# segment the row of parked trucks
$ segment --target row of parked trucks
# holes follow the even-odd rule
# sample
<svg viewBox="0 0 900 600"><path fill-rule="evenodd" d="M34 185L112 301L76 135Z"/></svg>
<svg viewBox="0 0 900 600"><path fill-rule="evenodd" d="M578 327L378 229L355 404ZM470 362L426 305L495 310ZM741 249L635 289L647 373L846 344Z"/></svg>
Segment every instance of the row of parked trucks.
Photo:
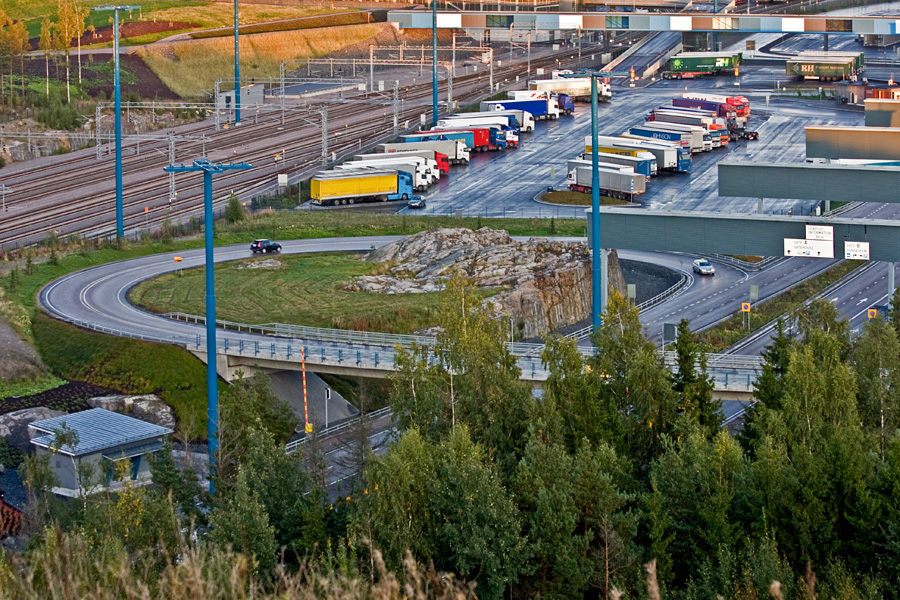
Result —
<svg viewBox="0 0 900 600"><path fill-rule="evenodd" d="M646 182L661 172L686 173L690 171L693 152L703 152L727 145L733 138L758 139L756 132L750 132L747 128L750 111L749 101L743 96L726 97L707 94L686 94L681 98L674 98L671 106L661 106L653 110L643 124L631 128L619 136L598 136L599 182L601 195L633 201L646 191ZM588 193L592 191L592 175L591 164L593 145L591 136L586 136L584 153L569 161L567 183L569 190Z"/></svg>
<svg viewBox="0 0 900 600"><path fill-rule="evenodd" d="M311 200L314 204L335 206L366 202L408 200L417 192L423 191L449 173L450 166L468 164L472 152L498 151L518 147L520 132L534 132L536 119L558 119L561 114L573 114L574 102L569 95L537 90L508 92L508 99L482 102L478 111L451 115L439 120L431 130L402 134L397 142L376 146L375 153L358 155L331 170L318 171L310 181Z"/></svg>

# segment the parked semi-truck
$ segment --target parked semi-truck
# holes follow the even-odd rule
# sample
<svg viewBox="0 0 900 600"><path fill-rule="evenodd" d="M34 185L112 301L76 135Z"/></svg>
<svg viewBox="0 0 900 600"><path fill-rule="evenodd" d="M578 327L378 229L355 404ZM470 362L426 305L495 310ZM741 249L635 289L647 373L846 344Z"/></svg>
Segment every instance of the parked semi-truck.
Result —
<svg viewBox="0 0 900 600"><path fill-rule="evenodd" d="M507 110L513 109L529 111L536 120L557 119L560 114L559 102L554 98L546 98L535 98L498 100L490 103L502 107Z"/></svg>
<svg viewBox="0 0 900 600"><path fill-rule="evenodd" d="M633 200L638 196L644 193L646 188L646 176L633 172L624 172L618 169L610 168L602 168L598 170L599 176L599 194L611 197L628 200ZM578 166L568 173L567 183L570 190L587 193L592 192L592 166Z"/></svg>
<svg viewBox="0 0 900 600"><path fill-rule="evenodd" d="M411 140L398 143L391 143L379 144L377 147L378 151L387 153L416 150L434 150L446 155L450 164L467 164L469 161L469 151L464 141L460 140L425 140L416 138L413 135Z"/></svg>
<svg viewBox="0 0 900 600"><path fill-rule="evenodd" d="M720 145L727 145L731 139L730 132L734 122L717 115L717 111L694 108L690 108L670 106L658 107L654 112L657 110L672 114L684 115L694 117L708 118L712 119L712 124L717 127L709 128L710 132L717 131L719 135Z"/></svg>
<svg viewBox="0 0 900 600"><path fill-rule="evenodd" d="M667 107L661 107L653 110L648 120L653 121L660 121L684 124L703 127L709 132L713 148L728 144L730 138L727 126L722 118L722 122L710 112L692 112L687 109L678 109Z"/></svg>
<svg viewBox="0 0 900 600"><path fill-rule="evenodd" d="M529 91L542 91L568 95L575 100L587 102L591 102L591 77L561 77L559 78L534 80L528 81ZM613 93L608 80L597 80L597 97L599 102L609 102Z"/></svg>
<svg viewBox="0 0 900 600"><path fill-rule="evenodd" d="M718 116L727 119L737 119L736 112L733 106L729 104L721 102L715 102L706 100L687 98L673 98L672 103L673 107L691 109L699 109L713 112Z"/></svg>
<svg viewBox="0 0 900 600"><path fill-rule="evenodd" d="M437 182L441 176L441 172L437 164L437 161L431 158L414 155L399 156L378 153L374 154L364 154L355 156L352 160L342 164L361 163L378 163L384 165L388 165L388 168L396 168L392 165L400 165L404 164L416 166L416 172L425 176L425 185L430 185Z"/></svg>
<svg viewBox="0 0 900 600"><path fill-rule="evenodd" d="M353 158L355 160L366 160L364 157L377 156L384 158L391 157L400 157L411 156L422 157L434 162L429 165L435 165L442 176L448 173L450 164L447 155L437 151L428 149L421 150L407 150L396 152L385 153L384 151L379 150L377 154L358 155Z"/></svg>
<svg viewBox="0 0 900 600"><path fill-rule="evenodd" d="M854 61L854 73L860 73L865 71L865 54L861 52L827 51L819 50L806 50L799 52L798 56L803 59L812 58L821 58L825 59L834 58L852 58Z"/></svg>
<svg viewBox="0 0 900 600"><path fill-rule="evenodd" d="M617 168L626 172L639 173L649 180L651 176L648 171L649 163L646 161L640 161L631 157L624 156L612 155L605 153L598 153L598 167L611 169ZM567 173L572 171L575 167L582 166L592 167L592 160L590 156L582 154L575 158L567 161ZM630 164L625 164L628 159L635 161ZM642 171L637 170L641 167Z"/></svg>
<svg viewBox="0 0 900 600"><path fill-rule="evenodd" d="M805 79L817 79L823 81L834 81L851 79L855 74L855 59L851 57L820 58L812 57L805 58L799 57L786 61L786 74Z"/></svg>
<svg viewBox="0 0 900 600"><path fill-rule="evenodd" d="M557 101L560 114L570 115L574 113L574 98L566 93L560 93L547 91L531 90L515 90L507 92L508 99L521 100L546 99L553 99ZM504 102L502 101L491 101L494 102Z"/></svg>
<svg viewBox="0 0 900 600"><path fill-rule="evenodd" d="M608 163L632 167L636 173L640 173L648 177L655 176L659 173L655 156L651 153L647 152L638 152L641 156L603 152L598 147L598 161ZM581 160L592 161L592 155L585 153L578 156L575 160Z"/></svg>
<svg viewBox="0 0 900 600"><path fill-rule="evenodd" d="M680 132L648 129L639 127L634 127L624 132L621 137L633 139L644 139L659 140L674 143L688 152L693 152L693 134L686 132Z"/></svg>
<svg viewBox="0 0 900 600"><path fill-rule="evenodd" d="M407 172L411 174L413 179L413 189L416 191L424 191L435 181L429 173L426 173L423 166L410 160L401 159L392 161L348 161L334 167L335 170L341 171L366 169L377 170L383 170L387 169Z"/></svg>
<svg viewBox="0 0 900 600"><path fill-rule="evenodd" d="M474 118L505 117L510 118L509 126L525 132L533 132L535 124L533 116L530 112L519 110L480 110L482 111L455 114L444 118L451 119Z"/></svg>
<svg viewBox="0 0 900 600"><path fill-rule="evenodd" d="M747 119L750 115L750 102L745 96L725 96L721 95L692 92L683 93L682 98L704 100L729 104L734 107L736 117L739 118L743 117Z"/></svg>
<svg viewBox="0 0 900 600"><path fill-rule="evenodd" d="M669 143L650 140L645 141L609 136L598 136L599 151L608 152L612 149L642 150L652 153L656 158L658 169L679 172L689 172L691 165L691 158L689 153ZM590 153L592 149L591 136L585 136L585 153Z"/></svg>
<svg viewBox="0 0 900 600"><path fill-rule="evenodd" d="M466 146L468 150L477 152L491 150L502 149L497 144L501 144L504 149L507 142L499 129L491 128L475 128L477 129L440 130L422 131L400 136L401 140L408 141L461 140Z"/></svg>
<svg viewBox="0 0 900 600"><path fill-rule="evenodd" d="M310 185L311 200L314 204L325 205L344 205L365 202L396 200L408 200L413 192L412 176L409 172L393 170L359 169L361 170L341 170L319 171L311 178Z"/></svg>
<svg viewBox="0 0 900 600"><path fill-rule="evenodd" d="M477 145L473 148L478 151L499 150L518 146L518 135L516 131L499 125L476 125L456 124L452 123L441 125L440 123L431 129L436 132L447 131L470 131L475 133L474 143Z"/></svg>
<svg viewBox="0 0 900 600"><path fill-rule="evenodd" d="M670 58L667 69L662 73L663 78L670 79L691 79L717 75L721 73L735 72L742 61L742 52L686 52L680 53Z"/></svg>
<svg viewBox="0 0 900 600"><path fill-rule="evenodd" d="M675 132L673 133L689 134L692 152L706 152L712 150L712 143L708 132L703 127L657 121L647 121L636 128L646 131Z"/></svg>
<svg viewBox="0 0 900 600"><path fill-rule="evenodd" d="M480 117L472 117L465 115L452 115L439 119L436 125L433 129L443 128L480 127L499 127L502 131L510 130L517 134L520 130L518 122L515 117L503 115Z"/></svg>

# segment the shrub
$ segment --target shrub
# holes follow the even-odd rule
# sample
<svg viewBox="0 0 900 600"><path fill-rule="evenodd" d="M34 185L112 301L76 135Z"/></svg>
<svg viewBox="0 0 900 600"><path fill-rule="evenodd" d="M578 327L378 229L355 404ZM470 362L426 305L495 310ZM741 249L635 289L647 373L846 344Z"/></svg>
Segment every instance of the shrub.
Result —
<svg viewBox="0 0 900 600"><path fill-rule="evenodd" d="M70 104L55 103L39 110L38 111L35 118L40 123L52 129L65 130L75 130L80 124L81 118L76 109Z"/></svg>
<svg viewBox="0 0 900 600"><path fill-rule="evenodd" d="M239 199L236 195L232 194L229 198L227 207L225 213L225 218L228 223L233 224L244 219L245 216L243 207Z"/></svg>

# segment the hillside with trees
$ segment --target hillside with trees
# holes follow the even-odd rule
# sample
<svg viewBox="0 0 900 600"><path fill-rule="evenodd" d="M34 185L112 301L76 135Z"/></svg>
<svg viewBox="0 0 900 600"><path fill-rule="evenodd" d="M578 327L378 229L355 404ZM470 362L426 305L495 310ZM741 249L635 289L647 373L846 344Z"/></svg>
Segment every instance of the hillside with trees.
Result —
<svg viewBox="0 0 900 600"><path fill-rule="evenodd" d="M584 359L570 339L550 338L542 359L552 372L539 399L520 378L515 361L503 344L503 325L489 316L472 286L456 277L443 295L436 362L421 349L403 355L390 400L399 423L397 437L384 456L356 452L361 475L350 497L330 499L313 444L305 456L284 454L282 448L293 423L262 380L222 391L222 451L215 496L210 499L192 473L163 451L154 465L154 489L126 489L66 503L36 491L49 486L47 465L29 457L25 469L33 495L26 522L32 536L28 550L0 561L0 598L571 598L776 599L900 597L900 439L896 434L900 394L899 320L872 319L855 337L830 303L821 299L779 326L758 382L757 402L747 413L743 430L736 438L723 429L703 353L682 322L677 345L678 369L669 371L642 332L637 310L621 297L612 297L591 357Z"/></svg>

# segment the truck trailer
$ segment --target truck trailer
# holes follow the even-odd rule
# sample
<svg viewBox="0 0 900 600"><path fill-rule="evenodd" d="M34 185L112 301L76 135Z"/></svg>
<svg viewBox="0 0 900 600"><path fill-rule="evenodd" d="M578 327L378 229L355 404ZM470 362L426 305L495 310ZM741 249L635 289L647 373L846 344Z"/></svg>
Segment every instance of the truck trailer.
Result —
<svg viewBox="0 0 900 600"><path fill-rule="evenodd" d="M692 152L706 152L712 150L712 142L708 132L703 127L656 121L647 121L636 128L649 131L672 132L686 134L690 135L691 145Z"/></svg>
<svg viewBox="0 0 900 600"><path fill-rule="evenodd" d="M375 154L354 155L353 160L367 160L367 157L377 156L383 158L412 156L425 158L430 160L429 165L432 169L436 167L439 173L443 175L449 173L449 163L447 155L434 150L426 149L420 150L409 150L387 153L380 151Z"/></svg>
<svg viewBox="0 0 900 600"><path fill-rule="evenodd" d="M409 172L393 170L361 169L359 170L343 170L319 171L312 177L310 182L312 203L320 205L345 205L366 202L397 200L408 200L413 192L412 176Z"/></svg>
<svg viewBox="0 0 900 600"><path fill-rule="evenodd" d="M639 157L629 155L604 152L599 151L602 148L598 148L598 161L608 163L624 166L629 166L633 168L635 172L640 173L649 178L658 174L656 159L652 153L646 152L638 152L643 155ZM579 160L592 161L592 154L583 153L574 160Z"/></svg>
<svg viewBox="0 0 900 600"><path fill-rule="evenodd" d="M542 98L512 99L494 101L490 104L501 106L506 110L516 109L530 112L536 120L557 119L560 114L559 104L555 98Z"/></svg>
<svg viewBox="0 0 900 600"><path fill-rule="evenodd" d="M518 122L516 118L512 116L502 115L488 116L484 117L480 116L474 117L466 115L450 115L439 119L436 125L433 129L444 128L479 127L498 127L504 131L510 130L517 134L520 130Z"/></svg>
<svg viewBox="0 0 900 600"><path fill-rule="evenodd" d="M405 141L461 140L466 146L468 150L478 152L490 150L505 149L506 141L499 129L493 128L478 128L476 129L461 129L453 130L449 129L441 130L421 131L410 134L401 135L400 139ZM502 147L498 146L498 142Z"/></svg>
<svg viewBox="0 0 900 600"><path fill-rule="evenodd" d="M510 147L514 147L518 145L518 137L514 131L509 129L504 129L499 126L488 125L482 126L478 126L456 125L450 124L445 126L438 125L432 128L432 132L442 132L447 131L460 133L463 132L472 132L474 135L473 142L475 151L504 150Z"/></svg>
<svg viewBox="0 0 900 600"><path fill-rule="evenodd" d="M352 163L367 162L371 163L375 162L386 165L399 164L403 163L415 166L417 172L425 176L426 185L430 185L436 182L440 179L441 173L436 161L432 158L424 157L416 155L407 155L403 156L395 155L388 155L380 153L373 154L364 154L355 156L350 162ZM392 165L387 168L394 168Z"/></svg>
<svg viewBox="0 0 900 600"><path fill-rule="evenodd" d="M667 107L654 109L648 120L676 123L702 127L709 132L713 149L728 144L729 138L727 126L723 120L719 121L712 113L692 112L686 109L681 110Z"/></svg>
<svg viewBox="0 0 900 600"><path fill-rule="evenodd" d="M598 170L599 176L599 194L611 197L632 201L645 192L646 188L646 177L642 174L631 172L623 172L617 169L603 168ZM592 192L592 166L577 166L567 175L567 183L570 190L578 192L588 193Z"/></svg>
<svg viewBox="0 0 900 600"><path fill-rule="evenodd" d="M734 107L736 117L739 118L743 117L748 118L750 115L750 102L745 96L729 96L692 92L682 94L682 98L701 100L724 103L728 104Z"/></svg>
<svg viewBox="0 0 900 600"><path fill-rule="evenodd" d="M388 143L380 144L376 147L379 152L387 153L416 150L433 150L445 154L450 164L467 164L470 158L469 153L464 141L460 140L424 140L413 137L411 140L398 143Z"/></svg>
<svg viewBox="0 0 900 600"><path fill-rule="evenodd" d="M567 95L578 101L591 102L591 77L583 77L561 78L533 80L528 82L529 91L541 91ZM612 94L611 87L608 80L603 81L597 80L597 98L599 102L609 102Z"/></svg>
<svg viewBox="0 0 900 600"><path fill-rule="evenodd" d="M621 149L651 152L656 158L658 169L679 172L689 172L691 164L690 154L669 143L649 140L644 141L610 136L599 136L597 141L600 145L598 149L604 152L609 152L609 149ZM592 149L592 143L591 136L585 136L585 153L590 153Z"/></svg>
<svg viewBox="0 0 900 600"><path fill-rule="evenodd" d="M334 170L340 171L369 169L374 170L386 170L384 169L403 171L410 173L413 178L413 189L416 191L425 191L434 181L431 175L425 172L425 168L421 165L410 160L401 159L393 161L348 161L334 167Z"/></svg>
<svg viewBox="0 0 900 600"><path fill-rule="evenodd" d="M455 114L444 118L451 119L476 118L509 117L508 126L518 129L521 132L533 132L535 123L533 116L528 111L514 110L480 110L482 111Z"/></svg>
<svg viewBox="0 0 900 600"><path fill-rule="evenodd" d="M681 132L649 129L640 127L634 127L624 132L621 137L632 139L646 139L666 141L675 144L689 152L693 153L693 146L694 136L688 132Z"/></svg>
<svg viewBox="0 0 900 600"><path fill-rule="evenodd" d="M682 52L669 59L668 68L662 73L662 77L668 79L692 79L732 72L736 72L742 61L742 52Z"/></svg>
<svg viewBox="0 0 900 600"><path fill-rule="evenodd" d="M855 59L851 57L841 58L817 58L813 57L805 58L800 57L786 61L786 74L792 76L804 79L816 79L827 82L851 79L855 74Z"/></svg>
<svg viewBox="0 0 900 600"><path fill-rule="evenodd" d="M842 59L851 57L854 61L854 73L862 73L865 69L865 54L861 52L826 51L820 50L804 50L798 53L798 57L804 59L811 58L816 59L821 58L825 59L834 58Z"/></svg>

